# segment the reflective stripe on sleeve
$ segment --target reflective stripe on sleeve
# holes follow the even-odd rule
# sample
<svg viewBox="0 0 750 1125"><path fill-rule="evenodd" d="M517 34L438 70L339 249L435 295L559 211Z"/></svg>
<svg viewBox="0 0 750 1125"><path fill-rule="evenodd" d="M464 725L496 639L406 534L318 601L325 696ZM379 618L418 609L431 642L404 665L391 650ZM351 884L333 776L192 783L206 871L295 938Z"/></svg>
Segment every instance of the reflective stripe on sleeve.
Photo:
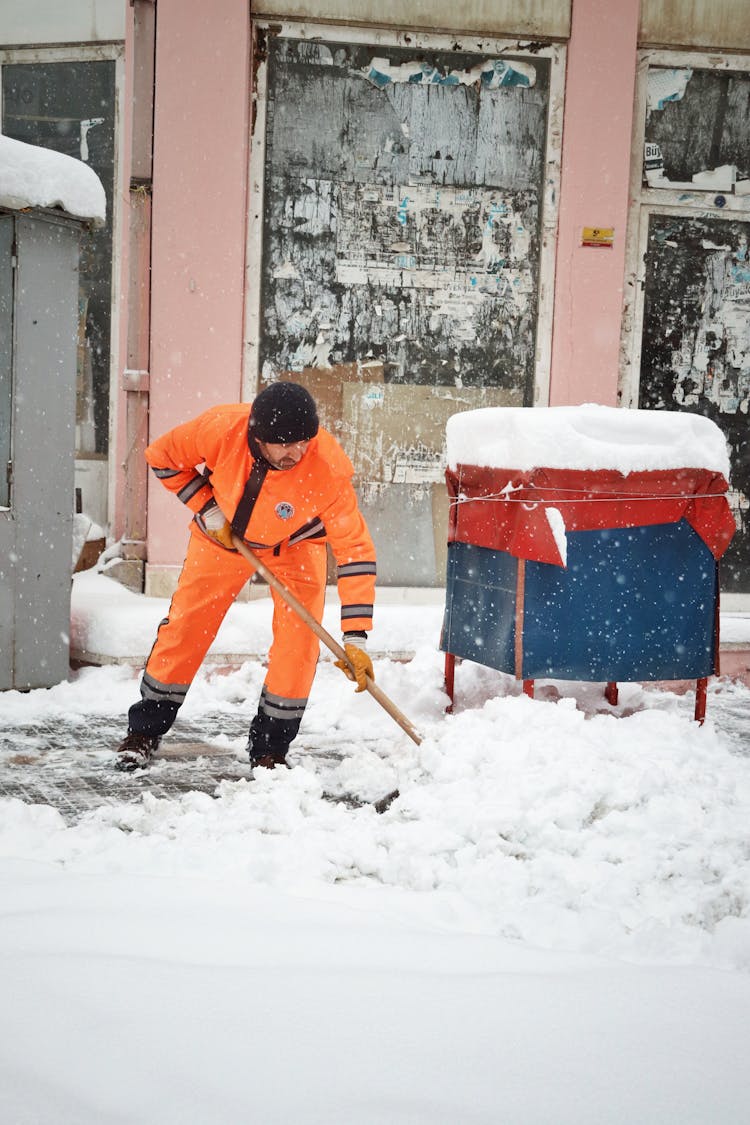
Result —
<svg viewBox="0 0 750 1125"><path fill-rule="evenodd" d="M337 569L337 578L342 578L361 575L376 575L377 571L375 561L359 561L340 565Z"/></svg>
<svg viewBox="0 0 750 1125"><path fill-rule="evenodd" d="M370 604L362 604L342 605L341 610L341 617L342 621L357 618L372 618L374 607L371 602Z"/></svg>
<svg viewBox="0 0 750 1125"><path fill-rule="evenodd" d="M201 475L196 475L184 486L176 494L179 499L185 504L198 492L207 485L206 479Z"/></svg>

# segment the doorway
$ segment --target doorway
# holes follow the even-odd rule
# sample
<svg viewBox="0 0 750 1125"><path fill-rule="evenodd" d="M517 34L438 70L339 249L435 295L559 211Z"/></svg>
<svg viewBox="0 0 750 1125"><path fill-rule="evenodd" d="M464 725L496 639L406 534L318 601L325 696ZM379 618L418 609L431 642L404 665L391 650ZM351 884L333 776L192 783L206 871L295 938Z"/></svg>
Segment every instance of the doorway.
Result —
<svg viewBox="0 0 750 1125"><path fill-rule="evenodd" d="M249 274L246 397L276 378L292 378L307 385L318 401L323 423L339 438L354 464L361 504L376 541L381 584L431 587L444 583L447 498L445 483L445 424L452 413L485 406L545 403L554 238L544 237L554 225L559 153L550 140L551 104L561 78L562 47L551 47L527 54L499 42L472 43L472 50L428 36L421 42L352 29L270 28L255 25L258 112L253 133L251 181L257 185L251 208L249 262L260 262Z"/></svg>
<svg viewBox="0 0 750 1125"><path fill-rule="evenodd" d="M640 132L636 139L633 196L636 201L631 218L630 268L635 298L626 310L622 391L624 403L645 408L692 411L710 417L725 433L731 461L731 502L738 530L721 564L721 590L730 595L750 595L750 254L750 58L647 53L640 60L636 122Z"/></svg>

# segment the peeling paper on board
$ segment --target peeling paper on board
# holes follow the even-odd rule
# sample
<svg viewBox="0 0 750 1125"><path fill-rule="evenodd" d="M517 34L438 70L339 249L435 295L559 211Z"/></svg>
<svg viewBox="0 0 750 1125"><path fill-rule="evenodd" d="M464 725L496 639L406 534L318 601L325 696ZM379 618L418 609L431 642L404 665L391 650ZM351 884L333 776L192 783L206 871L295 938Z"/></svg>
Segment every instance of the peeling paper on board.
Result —
<svg viewBox="0 0 750 1125"><path fill-rule="evenodd" d="M490 189L427 185L392 186L340 184L336 236L336 281L343 285L365 285L374 282L380 287L432 290L437 313L454 315L460 320L474 319L474 305L488 293L501 298L524 314L534 288L529 263L531 235L525 224L523 201ZM478 248L472 259L461 256L469 229ZM379 318L384 309L378 304L374 310ZM447 237L454 230L465 237ZM447 308L452 299L456 307Z"/></svg>
<svg viewBox="0 0 750 1125"><path fill-rule="evenodd" d="M367 409L372 409L376 407L382 407L384 402L384 391L382 386L372 386L364 388L362 392L361 399L363 406Z"/></svg>
<svg viewBox="0 0 750 1125"><path fill-rule="evenodd" d="M647 110L663 110L667 103L682 100L687 86L693 72L692 68L663 68L653 67L648 70L647 93Z"/></svg>
<svg viewBox="0 0 750 1125"><path fill-rule="evenodd" d="M654 142L646 142L644 146L644 176L649 187L676 190L688 190L692 192L723 192L730 193L736 190L737 178L737 167L733 165L722 165L714 169L702 170L693 174L690 181L674 181L669 179L665 170L661 146ZM738 194L743 194L742 189Z"/></svg>
<svg viewBox="0 0 750 1125"><path fill-rule="evenodd" d="M415 484L424 484L442 483L445 475L445 459L444 454L437 454L430 450L424 448L420 450L399 451L396 455L393 466L392 483Z"/></svg>
<svg viewBox="0 0 750 1125"><path fill-rule="evenodd" d="M376 86L382 88L394 83L452 86L469 86L478 84L487 89L495 89L505 87L530 87L536 84L536 72L534 66L516 59L511 62L498 58L485 60L469 70L462 71L452 70L445 74L428 62L415 60L401 64L392 64L386 59L375 56L362 72L366 78Z"/></svg>

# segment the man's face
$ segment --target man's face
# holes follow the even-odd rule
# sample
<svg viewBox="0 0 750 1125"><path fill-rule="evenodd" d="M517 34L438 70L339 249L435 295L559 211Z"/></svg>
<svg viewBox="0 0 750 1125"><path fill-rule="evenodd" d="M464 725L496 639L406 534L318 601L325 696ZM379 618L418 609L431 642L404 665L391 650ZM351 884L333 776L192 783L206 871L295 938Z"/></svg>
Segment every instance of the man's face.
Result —
<svg viewBox="0 0 750 1125"><path fill-rule="evenodd" d="M275 468L281 470L290 469L297 465L308 449L310 442L306 440L288 444L257 442L263 457Z"/></svg>

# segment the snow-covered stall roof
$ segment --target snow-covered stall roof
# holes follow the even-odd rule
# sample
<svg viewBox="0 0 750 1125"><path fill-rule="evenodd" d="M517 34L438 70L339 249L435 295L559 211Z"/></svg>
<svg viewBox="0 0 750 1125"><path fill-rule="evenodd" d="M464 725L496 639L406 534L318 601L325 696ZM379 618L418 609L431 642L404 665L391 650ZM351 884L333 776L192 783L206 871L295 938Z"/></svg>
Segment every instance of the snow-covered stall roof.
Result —
<svg viewBox="0 0 750 1125"><path fill-rule="evenodd" d="M694 413L616 408L589 404L580 406L537 408L500 407L486 408L453 415L447 422L447 456L449 468L455 469L459 464L526 471L539 467L581 470L614 470L624 473L690 468L708 469L729 478L730 467L726 441L719 427L709 419Z"/></svg>
<svg viewBox="0 0 750 1125"><path fill-rule="evenodd" d="M91 221L96 225L103 225L106 217L106 199L104 189L96 173L84 163L67 155L19 141L0 135L0 206L14 210L36 207L41 208L60 208L68 215Z"/></svg>

